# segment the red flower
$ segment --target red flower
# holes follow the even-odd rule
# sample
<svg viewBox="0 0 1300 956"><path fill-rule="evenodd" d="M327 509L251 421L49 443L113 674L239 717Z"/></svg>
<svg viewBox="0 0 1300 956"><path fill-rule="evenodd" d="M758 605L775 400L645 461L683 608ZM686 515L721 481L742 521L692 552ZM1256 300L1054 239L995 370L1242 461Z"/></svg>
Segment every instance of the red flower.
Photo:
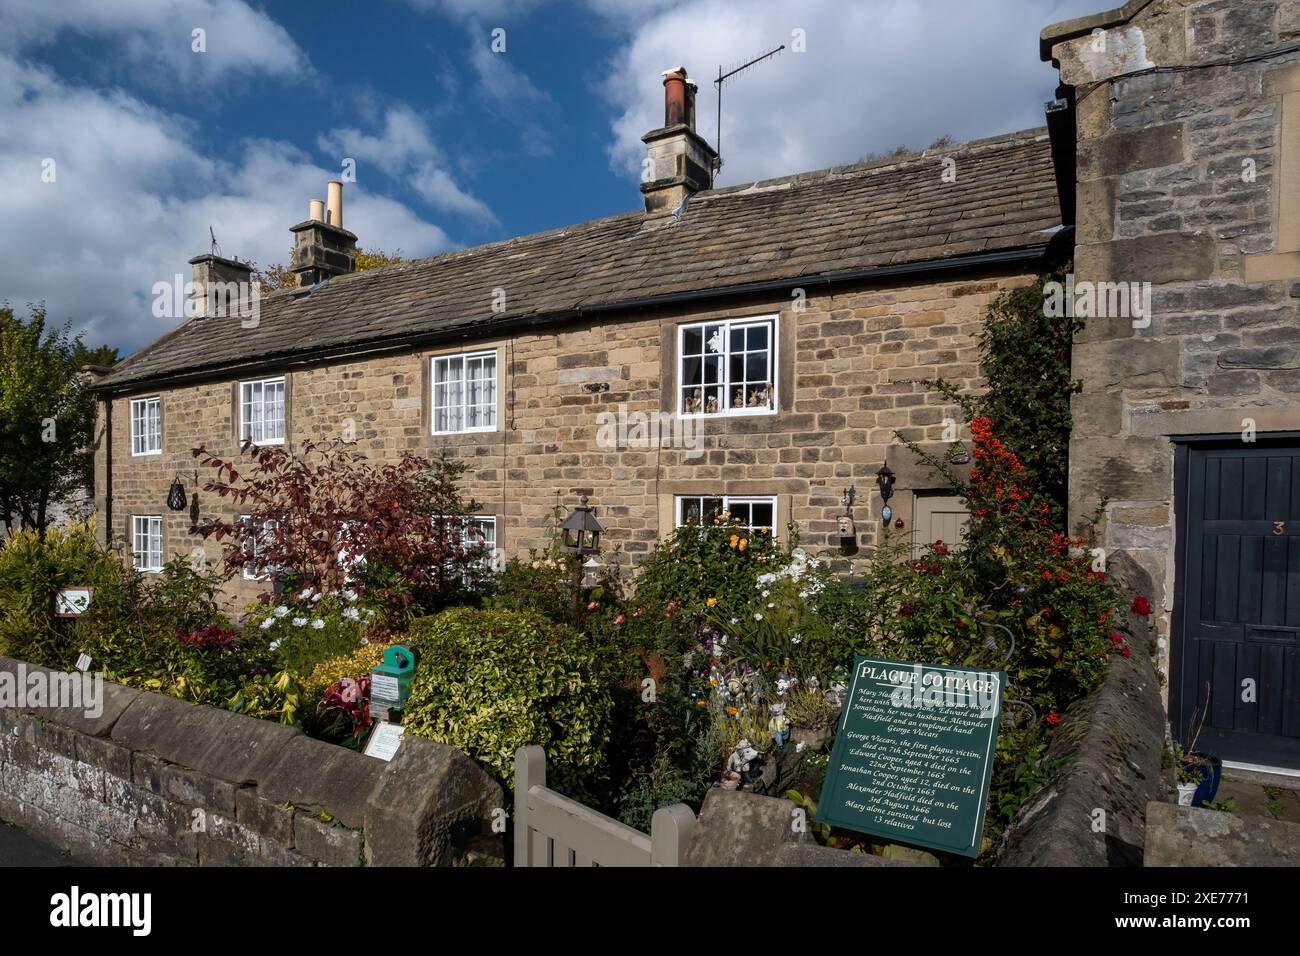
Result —
<svg viewBox="0 0 1300 956"><path fill-rule="evenodd" d="M1050 711L1045 719L1047 724L1051 726L1054 726L1060 723L1061 717L1054 711Z"/></svg>
<svg viewBox="0 0 1300 956"><path fill-rule="evenodd" d="M1127 658L1131 657L1131 651L1128 646L1124 646L1121 650L1122 655Z"/></svg>
<svg viewBox="0 0 1300 956"><path fill-rule="evenodd" d="M1053 576L1051 572L1046 570L1042 572L1042 579L1049 582L1053 580Z"/></svg>
<svg viewBox="0 0 1300 956"><path fill-rule="evenodd" d="M1152 610L1148 600L1145 596L1139 595L1135 597L1131 607L1131 612L1138 615L1145 616L1150 615Z"/></svg>
<svg viewBox="0 0 1300 956"><path fill-rule="evenodd" d="M950 554L950 550L941 539L937 539L932 546L932 550L936 555L946 556Z"/></svg>
<svg viewBox="0 0 1300 956"><path fill-rule="evenodd" d="M1109 634L1109 638L1113 643L1118 644L1122 644L1124 640L1123 636L1117 632L1113 632Z"/></svg>
<svg viewBox="0 0 1300 956"><path fill-rule="evenodd" d="M614 625L621 625L625 620L625 614L619 614L614 621Z"/></svg>

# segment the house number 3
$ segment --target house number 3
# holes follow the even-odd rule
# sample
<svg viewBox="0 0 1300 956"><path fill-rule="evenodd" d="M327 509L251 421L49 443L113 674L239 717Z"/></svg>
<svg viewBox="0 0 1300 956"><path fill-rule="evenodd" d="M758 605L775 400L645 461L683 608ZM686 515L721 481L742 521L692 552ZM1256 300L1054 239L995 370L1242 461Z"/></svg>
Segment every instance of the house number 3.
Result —
<svg viewBox="0 0 1300 956"><path fill-rule="evenodd" d="M1285 521L1274 521L1273 535L1280 535L1278 536L1285 534Z"/></svg>

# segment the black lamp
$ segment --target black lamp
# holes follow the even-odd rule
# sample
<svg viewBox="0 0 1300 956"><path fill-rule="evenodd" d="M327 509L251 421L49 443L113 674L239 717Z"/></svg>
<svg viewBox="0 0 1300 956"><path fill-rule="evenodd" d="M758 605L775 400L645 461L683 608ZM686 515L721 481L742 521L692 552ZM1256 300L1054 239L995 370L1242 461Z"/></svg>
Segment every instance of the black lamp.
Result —
<svg viewBox="0 0 1300 956"><path fill-rule="evenodd" d="M893 494L893 490L896 476L885 464L877 473L877 483L879 487L882 499L885 503L882 509L882 521L887 527L892 517L892 510L888 503Z"/></svg>
<svg viewBox="0 0 1300 956"><path fill-rule="evenodd" d="M169 510L176 511L181 511L186 508L188 501L188 496L178 474L169 488L166 502Z"/></svg>
<svg viewBox="0 0 1300 956"><path fill-rule="evenodd" d="M562 532L561 549L565 553L583 556L598 553L600 537L604 529L595 517L594 509L587 505L588 498L584 494L580 500L580 505L561 523L560 528Z"/></svg>

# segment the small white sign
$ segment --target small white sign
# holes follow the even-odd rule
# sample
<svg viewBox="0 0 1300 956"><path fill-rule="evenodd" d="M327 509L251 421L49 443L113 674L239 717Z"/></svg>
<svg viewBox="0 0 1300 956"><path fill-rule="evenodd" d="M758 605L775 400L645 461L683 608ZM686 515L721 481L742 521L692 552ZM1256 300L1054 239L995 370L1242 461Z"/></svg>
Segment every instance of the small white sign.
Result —
<svg viewBox="0 0 1300 956"><path fill-rule="evenodd" d="M405 727L401 725L385 722L378 722L373 730L364 750L364 754L390 762L400 746Z"/></svg>
<svg viewBox="0 0 1300 956"><path fill-rule="evenodd" d="M396 677L389 675L376 674L372 672L371 679L371 696L395 704L399 701L399 683Z"/></svg>
<svg viewBox="0 0 1300 956"><path fill-rule="evenodd" d="M89 607L93 594L93 588L87 587L60 588L56 593L55 617L66 618L74 618L79 616Z"/></svg>
<svg viewBox="0 0 1300 956"><path fill-rule="evenodd" d="M84 673L89 670L93 659L87 654L82 652L77 659L75 666L76 670Z"/></svg>

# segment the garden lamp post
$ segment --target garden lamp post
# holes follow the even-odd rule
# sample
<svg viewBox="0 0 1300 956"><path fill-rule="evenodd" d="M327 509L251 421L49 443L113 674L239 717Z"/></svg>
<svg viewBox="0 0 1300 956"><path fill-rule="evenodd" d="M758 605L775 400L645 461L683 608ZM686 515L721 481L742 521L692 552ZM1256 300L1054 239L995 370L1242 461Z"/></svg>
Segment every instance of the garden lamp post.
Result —
<svg viewBox="0 0 1300 956"><path fill-rule="evenodd" d="M560 551L573 557L575 566L574 585L575 618L580 610L582 586L593 586L600 564L595 557L600 551L600 537L604 530L595 516L594 509L588 506L588 497L583 495L578 506L560 525L561 534ZM593 585L588 585L586 579L587 575L593 579Z"/></svg>

